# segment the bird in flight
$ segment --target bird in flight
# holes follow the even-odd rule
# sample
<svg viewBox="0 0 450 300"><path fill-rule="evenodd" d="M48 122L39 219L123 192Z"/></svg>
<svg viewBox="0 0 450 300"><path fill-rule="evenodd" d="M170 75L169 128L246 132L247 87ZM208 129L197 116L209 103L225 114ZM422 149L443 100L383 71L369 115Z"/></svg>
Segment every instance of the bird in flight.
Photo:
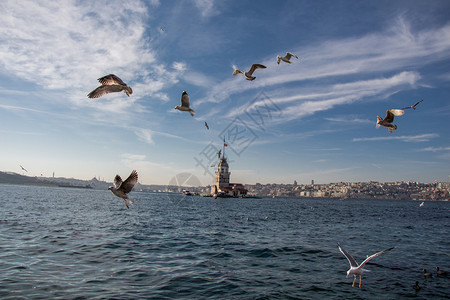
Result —
<svg viewBox="0 0 450 300"><path fill-rule="evenodd" d="M415 110L417 105L423 101L423 99L419 101L414 104L415 105L405 107L401 109L410 109L411 108Z"/></svg>
<svg viewBox="0 0 450 300"><path fill-rule="evenodd" d="M114 186L112 186L108 188L112 193L118 197L123 199L127 208L129 208L128 202L131 206L132 205L132 201L128 198L127 194L131 192L138 180L138 175L136 171L137 170L133 170L129 176L125 181L122 181L122 179L120 175L116 175L114 179Z"/></svg>
<svg viewBox="0 0 450 300"><path fill-rule="evenodd" d="M190 108L190 99L188 93L185 91L183 91L181 98L181 106L175 106L174 110L175 109L182 111L187 111L192 115L190 116L194 116L195 112L195 111Z"/></svg>
<svg viewBox="0 0 450 300"><path fill-rule="evenodd" d="M19 165L23 171L28 172L27 169L26 169L21 165Z"/></svg>
<svg viewBox="0 0 450 300"><path fill-rule="evenodd" d="M290 52L286 52L286 55L284 57L278 56L277 57L277 64L280 64L280 61L287 62L285 63L291 64L292 62L290 60L291 57L296 57L294 58L298 59L298 57L292 53Z"/></svg>
<svg viewBox="0 0 450 300"><path fill-rule="evenodd" d="M129 96L133 93L131 87L124 83L120 78L113 74L110 74L105 76L98 79L98 80L101 84L102 85L98 87L88 94L88 98L98 98L110 93L119 92L123 91L127 96Z"/></svg>
<svg viewBox="0 0 450 300"><path fill-rule="evenodd" d="M389 129L389 133L392 133L392 131L397 129L397 125L393 124L392 123L394 119L394 116L400 116L404 114L404 111L399 109L389 109L391 110L387 110L385 118L383 120L381 117L377 116L377 129L379 126L383 126Z"/></svg>
<svg viewBox="0 0 450 300"><path fill-rule="evenodd" d="M352 286L353 287L355 286L355 282L357 278L358 275L360 278L359 288L361 288L361 278L363 274L364 271L369 271L364 269L363 270L364 265L370 260L375 257L387 252L395 248L395 247L390 248L376 253L372 255L367 257L362 263L358 265L358 264L354 258L346 251L340 247L339 243L338 242L338 247L341 253L346 257L349 262L350 266L350 268L347 272L347 277L348 279L349 275L354 275L354 280Z"/></svg>
<svg viewBox="0 0 450 300"><path fill-rule="evenodd" d="M204 124L207 130L209 130L209 127L206 121L205 120Z"/></svg>
<svg viewBox="0 0 450 300"><path fill-rule="evenodd" d="M240 73L244 74L246 80L252 81L257 77L252 76L252 75L256 69L265 69L266 67L266 66L259 64L253 64L248 72L244 72L239 69L236 68L232 74L234 76Z"/></svg>

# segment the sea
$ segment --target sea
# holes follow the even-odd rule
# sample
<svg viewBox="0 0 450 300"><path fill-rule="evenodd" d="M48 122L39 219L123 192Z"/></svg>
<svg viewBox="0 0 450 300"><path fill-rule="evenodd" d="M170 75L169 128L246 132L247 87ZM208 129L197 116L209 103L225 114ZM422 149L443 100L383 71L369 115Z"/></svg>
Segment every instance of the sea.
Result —
<svg viewBox="0 0 450 300"><path fill-rule="evenodd" d="M115 197L109 190L100 190L10 185L0 185L0 299L411 299L450 299L450 277L436 276L436 266L445 271L450 272L450 202L427 201L422 208L417 201L387 200L296 198L264 198L258 199L210 198L161 193L148 193L133 191L129 195L134 204L130 209L126 208L122 199ZM372 259L365 267L361 288L352 286L353 278L345 276L350 264L337 248L337 242L360 263L369 255L391 247L395 249ZM423 269L434 274L431 278L424 278ZM417 291L412 287L417 280L421 289Z"/></svg>

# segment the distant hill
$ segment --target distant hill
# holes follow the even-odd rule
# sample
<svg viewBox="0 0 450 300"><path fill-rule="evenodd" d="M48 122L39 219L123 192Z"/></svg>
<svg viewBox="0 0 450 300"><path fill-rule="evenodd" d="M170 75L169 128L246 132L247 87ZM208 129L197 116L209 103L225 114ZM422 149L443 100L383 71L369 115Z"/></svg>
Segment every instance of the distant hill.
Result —
<svg viewBox="0 0 450 300"><path fill-rule="evenodd" d="M34 185L49 186L62 187L85 188L100 190L106 190L114 184L111 182L100 181L95 178L88 180L83 180L71 178L55 177L34 177L26 176L11 172L4 172L0 171L0 184ZM156 185L143 185L138 182L133 189L134 191L151 192L172 192L181 193L182 190L186 188L192 191L202 191L202 187L195 188L191 187ZM208 186L207 190L209 190Z"/></svg>

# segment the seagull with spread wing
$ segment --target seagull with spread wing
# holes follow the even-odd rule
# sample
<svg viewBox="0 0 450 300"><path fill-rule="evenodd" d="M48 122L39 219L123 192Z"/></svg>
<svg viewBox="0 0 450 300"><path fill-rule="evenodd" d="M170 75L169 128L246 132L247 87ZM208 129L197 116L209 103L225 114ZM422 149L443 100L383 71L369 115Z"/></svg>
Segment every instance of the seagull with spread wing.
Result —
<svg viewBox="0 0 450 300"><path fill-rule="evenodd" d="M206 121L205 120L204 124L207 130L209 130L209 127Z"/></svg>
<svg viewBox="0 0 450 300"><path fill-rule="evenodd" d="M364 271L368 271L370 270L363 269L364 265L370 260L375 257L387 252L395 248L395 247L390 248L376 253L372 255L367 257L362 263L358 265L358 264L354 258L346 251L340 247L339 243L338 242L338 247L341 253L346 257L349 262L350 266L350 268L347 272L347 277L348 279L349 275L354 275L354 280L352 286L353 288L358 275L360 278L359 288L361 288L361 278L363 274Z"/></svg>
<svg viewBox="0 0 450 300"><path fill-rule="evenodd" d="M391 109L386 111L386 115L384 119L380 118L382 117L377 116L377 128L381 126L383 126L389 129L389 133L392 133L392 131L397 129L397 125L393 124L392 123L394 119L394 116L400 116L404 114L404 111L399 109Z"/></svg>
<svg viewBox="0 0 450 300"><path fill-rule="evenodd" d="M27 169L26 169L21 165L19 165L23 171L28 172Z"/></svg>
<svg viewBox="0 0 450 300"><path fill-rule="evenodd" d="M190 108L190 99L188 93L185 91L183 91L181 98L181 106L177 106L173 109L176 109L182 111L187 111L192 115L190 116L194 116L195 112L195 111Z"/></svg>
<svg viewBox="0 0 450 300"><path fill-rule="evenodd" d="M121 175L116 175L114 179L114 186L109 187L108 189L115 195L123 199L127 208L129 208L128 203L132 206L132 201L128 198L127 194L131 192L138 180L138 175L136 171L137 170L133 170L128 178L124 181L121 180L123 179L119 176Z"/></svg>
<svg viewBox="0 0 450 300"><path fill-rule="evenodd" d="M127 96L129 96L133 93L131 87L124 83L120 78L113 74L110 74L105 76L98 79L98 80L102 85L98 87L87 95L90 98L98 98L110 93L119 92L123 91Z"/></svg>
<svg viewBox="0 0 450 300"><path fill-rule="evenodd" d="M298 57L292 53L290 52L286 52L286 55L284 57L278 56L277 57L277 64L280 64L280 61L287 62L285 63L291 64L292 62L290 60L291 57L296 57L294 58L298 59Z"/></svg>
<svg viewBox="0 0 450 300"><path fill-rule="evenodd" d="M423 101L423 99L419 101L414 104L415 105L405 107L401 109L410 109L411 108L415 110L417 105Z"/></svg>
<svg viewBox="0 0 450 300"><path fill-rule="evenodd" d="M244 72L239 69L236 68L232 74L234 76L240 73L244 74L246 80L252 81L257 77L252 76L252 75L256 69L265 69L266 67L266 66L259 64L253 64L248 72Z"/></svg>

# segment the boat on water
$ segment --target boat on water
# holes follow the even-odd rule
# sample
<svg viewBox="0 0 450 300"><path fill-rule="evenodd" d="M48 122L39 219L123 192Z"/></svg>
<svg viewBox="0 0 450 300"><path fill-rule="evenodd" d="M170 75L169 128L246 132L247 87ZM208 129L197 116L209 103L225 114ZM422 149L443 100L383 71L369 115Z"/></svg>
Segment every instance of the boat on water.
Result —
<svg viewBox="0 0 450 300"><path fill-rule="evenodd" d="M183 190L182 193L184 196L192 196L195 195L188 190Z"/></svg>

